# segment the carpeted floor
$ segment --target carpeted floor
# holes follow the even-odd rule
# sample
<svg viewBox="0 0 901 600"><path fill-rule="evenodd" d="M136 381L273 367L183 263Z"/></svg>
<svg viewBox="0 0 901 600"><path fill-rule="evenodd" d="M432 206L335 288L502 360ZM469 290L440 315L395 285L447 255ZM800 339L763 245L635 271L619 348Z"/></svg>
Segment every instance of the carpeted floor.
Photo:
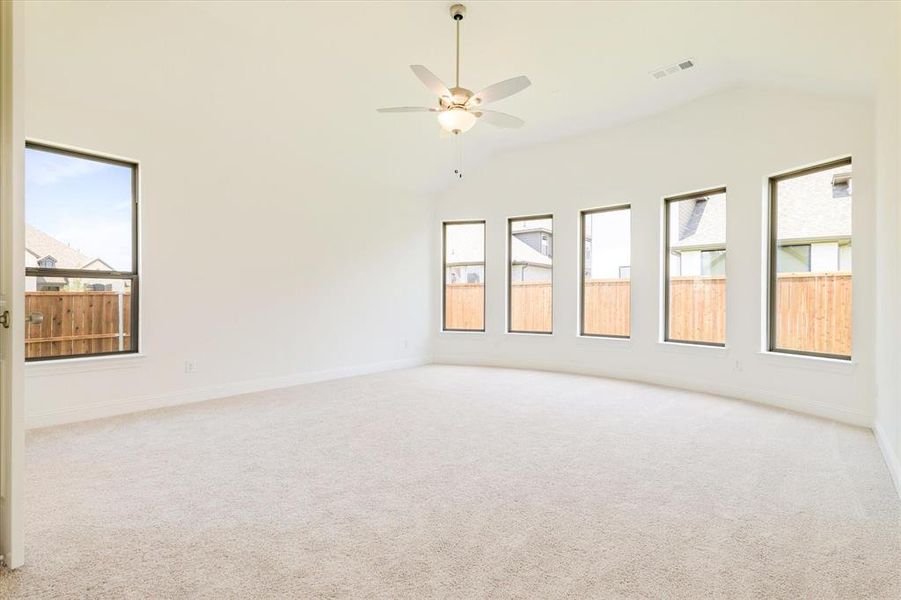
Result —
<svg viewBox="0 0 901 600"><path fill-rule="evenodd" d="M727 399L625 382L530 371L432 366L299 387L32 432L27 443L27 567L0 577L0 596L46 598L431 598L901 598L901 507L870 431Z"/></svg>

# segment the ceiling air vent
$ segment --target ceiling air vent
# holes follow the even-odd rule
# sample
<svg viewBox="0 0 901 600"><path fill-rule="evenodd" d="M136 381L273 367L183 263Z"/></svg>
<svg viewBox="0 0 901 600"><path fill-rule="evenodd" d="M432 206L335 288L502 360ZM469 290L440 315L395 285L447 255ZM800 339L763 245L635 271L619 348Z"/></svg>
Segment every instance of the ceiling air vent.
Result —
<svg viewBox="0 0 901 600"><path fill-rule="evenodd" d="M656 79L660 79L680 72L691 68L695 66L694 59L686 59L680 62L653 70L651 73L652 77Z"/></svg>

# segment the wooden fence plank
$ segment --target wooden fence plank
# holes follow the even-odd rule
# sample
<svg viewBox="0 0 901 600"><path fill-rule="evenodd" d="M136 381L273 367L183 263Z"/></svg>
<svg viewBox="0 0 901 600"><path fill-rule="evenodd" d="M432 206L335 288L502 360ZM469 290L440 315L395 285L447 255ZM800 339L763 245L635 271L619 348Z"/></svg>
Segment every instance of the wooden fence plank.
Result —
<svg viewBox="0 0 901 600"><path fill-rule="evenodd" d="M840 355L851 355L852 277L850 273L789 273L778 275L777 282L776 342L779 348ZM670 310L670 338L723 343L726 335L726 280L721 277L673 277L671 283ZM585 333L607 335L630 335L630 282L626 280L587 280L585 290ZM510 293L513 330L551 331L552 291L550 282L514 282ZM483 329L483 314L484 288L483 284L448 284L445 292L446 327L450 329Z"/></svg>
<svg viewBox="0 0 901 600"><path fill-rule="evenodd" d="M39 312L44 314L43 323L26 325L26 358L92 354L116 351L118 347L119 325L118 292L97 291L83 292L55 292L26 292L26 313ZM123 325L126 349L130 348L130 292L125 292L123 304Z"/></svg>
<svg viewBox="0 0 901 600"><path fill-rule="evenodd" d="M630 336L631 300L631 282L627 279L587 279L585 283L584 296L584 324L583 333L590 335Z"/></svg>
<svg viewBox="0 0 901 600"><path fill-rule="evenodd" d="M725 296L725 277L700 277L680 276L670 278L669 309L669 326L668 339L674 340L713 343L725 343L725 311L726 307Z"/></svg>
<svg viewBox="0 0 901 600"><path fill-rule="evenodd" d="M538 281L527 281L523 282L513 282L510 291L511 296L510 317L511 331L551 333L552 329L552 286L550 282Z"/></svg>
<svg viewBox="0 0 901 600"><path fill-rule="evenodd" d="M484 328L484 284L464 283L452 283L445 286L445 329L480 330Z"/></svg>
<svg viewBox="0 0 901 600"><path fill-rule="evenodd" d="M852 349L852 275L848 273L785 273L778 276L776 303L776 346L781 349L849 356Z"/></svg>

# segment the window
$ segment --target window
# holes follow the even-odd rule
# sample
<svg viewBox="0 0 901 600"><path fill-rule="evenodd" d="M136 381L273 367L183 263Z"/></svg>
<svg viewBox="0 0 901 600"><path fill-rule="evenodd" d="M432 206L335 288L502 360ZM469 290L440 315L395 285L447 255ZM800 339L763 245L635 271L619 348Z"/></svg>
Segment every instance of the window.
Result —
<svg viewBox="0 0 901 600"><path fill-rule="evenodd" d="M552 334L553 305L553 217L549 215L511 219L508 222L508 331L514 333L533 333Z"/></svg>
<svg viewBox="0 0 901 600"><path fill-rule="evenodd" d="M665 227L664 340L669 341L721 346L725 344L726 288L726 189L719 189L700 193L665 199Z"/></svg>
<svg viewBox="0 0 901 600"><path fill-rule="evenodd" d="M845 159L770 179L769 347L771 351L849 359L851 355L852 315L852 181L851 159Z"/></svg>
<svg viewBox="0 0 901 600"><path fill-rule="evenodd" d="M810 272L811 268L811 245L806 244L802 245L787 245L778 247L776 251L777 269L777 273L789 273L793 272L804 273Z"/></svg>
<svg viewBox="0 0 901 600"><path fill-rule="evenodd" d="M443 276L444 296L443 329L447 331L484 331L485 300L484 285L485 250L485 221L469 221L467 222L447 222L443 224Z"/></svg>
<svg viewBox="0 0 901 600"><path fill-rule="evenodd" d="M630 239L631 227L631 210L629 205L581 212L581 232L583 243L581 299L581 335L616 337L626 338L630 336L630 315L631 293L630 279L631 245Z"/></svg>
<svg viewBox="0 0 901 600"><path fill-rule="evenodd" d="M850 197L852 193L851 185L852 179L850 170L848 171L834 174L832 178L832 193L834 198Z"/></svg>
<svg viewBox="0 0 901 600"><path fill-rule="evenodd" d="M33 318L26 326L26 359L31 361L68 357L136 352L138 348L137 311L137 164L29 143L25 152L25 203L26 311L28 315L42 315L43 319Z"/></svg>

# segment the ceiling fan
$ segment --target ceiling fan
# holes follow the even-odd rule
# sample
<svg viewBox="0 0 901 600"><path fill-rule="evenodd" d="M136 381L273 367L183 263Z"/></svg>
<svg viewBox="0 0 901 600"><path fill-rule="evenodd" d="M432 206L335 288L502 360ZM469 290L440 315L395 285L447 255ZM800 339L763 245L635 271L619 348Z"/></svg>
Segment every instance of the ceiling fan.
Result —
<svg viewBox="0 0 901 600"><path fill-rule="evenodd" d="M450 134L458 135L471 129L477 121L483 121L494 126L504 128L520 128L524 123L523 119L501 112L482 109L481 106L510 96L523 90L532 83L526 76L519 76L491 85L476 94L460 85L460 23L467 12L463 4L454 4L450 9L450 13L456 24L456 71L455 86L449 89L441 80L425 67L421 65L410 65L413 72L427 88L438 96L438 105L434 107L403 107L381 108L376 110L383 113L426 112L436 113L441 130Z"/></svg>

